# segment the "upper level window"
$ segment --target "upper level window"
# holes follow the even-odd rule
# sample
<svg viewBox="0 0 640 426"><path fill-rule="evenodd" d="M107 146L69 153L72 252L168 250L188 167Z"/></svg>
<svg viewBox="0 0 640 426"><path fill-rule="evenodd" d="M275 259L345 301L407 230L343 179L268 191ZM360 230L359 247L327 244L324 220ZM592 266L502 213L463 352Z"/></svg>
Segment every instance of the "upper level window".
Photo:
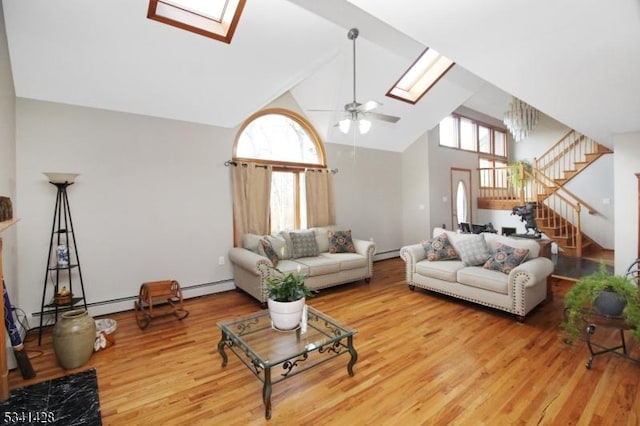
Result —
<svg viewBox="0 0 640 426"><path fill-rule="evenodd" d="M242 126L236 140L233 157L234 161L249 161L272 165L270 219L271 231L306 228L306 218L305 167L324 168L326 164L324 148L317 134L309 122L299 115L291 111L282 109L267 109L252 116Z"/></svg>
<svg viewBox="0 0 640 426"><path fill-rule="evenodd" d="M230 43L245 4L246 0L150 0L147 18L154 20L215 39L226 43Z"/></svg>
<svg viewBox="0 0 640 426"><path fill-rule="evenodd" d="M401 77L387 93L387 96L413 104L417 103L428 90L440 80L454 65L453 61L431 48L427 48L421 55Z"/></svg>
<svg viewBox="0 0 640 426"><path fill-rule="evenodd" d="M492 157L507 158L506 131L469 118L460 116L456 114L452 114L441 121L439 127L440 145L455 148L476 152Z"/></svg>

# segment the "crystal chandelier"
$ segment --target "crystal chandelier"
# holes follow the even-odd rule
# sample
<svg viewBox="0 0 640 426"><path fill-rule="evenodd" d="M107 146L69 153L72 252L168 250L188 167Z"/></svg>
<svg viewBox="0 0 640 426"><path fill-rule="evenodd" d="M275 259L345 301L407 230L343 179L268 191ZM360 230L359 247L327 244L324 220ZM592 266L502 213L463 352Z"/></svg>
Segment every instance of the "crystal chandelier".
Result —
<svg viewBox="0 0 640 426"><path fill-rule="evenodd" d="M538 122L539 120L539 111L526 103L515 97L513 97L509 105L509 110L505 112L503 121L513 136L516 142L520 141L528 136Z"/></svg>

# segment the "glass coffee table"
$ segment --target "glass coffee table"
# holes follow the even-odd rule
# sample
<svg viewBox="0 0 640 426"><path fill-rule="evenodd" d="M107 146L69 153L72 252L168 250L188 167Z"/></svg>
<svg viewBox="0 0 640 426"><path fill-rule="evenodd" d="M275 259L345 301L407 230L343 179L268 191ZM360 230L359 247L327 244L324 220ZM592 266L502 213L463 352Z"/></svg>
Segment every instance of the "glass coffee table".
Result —
<svg viewBox="0 0 640 426"><path fill-rule="evenodd" d="M225 352L225 347L234 352L256 377L264 383L262 395L265 408L265 419L271 419L271 398L272 384L276 383L343 354L350 354L350 359L347 365L348 376L354 376L353 367L357 360L357 353L353 345L353 336L358 332L343 325L332 318L308 306L308 317L306 331L299 329L288 331L280 331L273 328L270 319L268 309L236 319L217 323L222 335L218 347L224 368L227 364L228 358Z"/></svg>

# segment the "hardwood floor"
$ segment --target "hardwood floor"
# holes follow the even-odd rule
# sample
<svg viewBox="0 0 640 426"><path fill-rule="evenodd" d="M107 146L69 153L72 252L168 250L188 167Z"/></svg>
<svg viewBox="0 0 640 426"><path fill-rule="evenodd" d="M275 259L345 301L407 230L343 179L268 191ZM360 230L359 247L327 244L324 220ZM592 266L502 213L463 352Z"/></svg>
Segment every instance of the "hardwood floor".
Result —
<svg viewBox="0 0 640 426"><path fill-rule="evenodd" d="M94 354L86 365L69 373L93 367L97 369L103 425L261 424L320 424L539 425L640 425L640 365L609 354L596 358L590 371L584 367L588 352L584 341L568 346L559 327L562 317L562 297L571 283L554 279L554 300L534 310L523 324L508 315L419 290L412 293L404 283L404 263L398 258L375 263L373 280L368 284L361 282L326 290L307 303L358 330L354 342L359 355L354 378L347 375L348 356L339 357L273 386L273 418L266 422L261 394L262 385L235 355L229 354L229 364L223 369L217 347L220 334L215 322L261 309L248 295L235 291L184 301L191 314L182 322L170 317L155 320L144 332L138 329L132 311L108 316L117 320L116 345ZM37 331L30 332L26 346L38 377L25 382L16 369L9 376L11 389L67 374L56 364L49 329L44 333L42 346L37 347ZM640 358L640 345L633 344L632 353Z"/></svg>

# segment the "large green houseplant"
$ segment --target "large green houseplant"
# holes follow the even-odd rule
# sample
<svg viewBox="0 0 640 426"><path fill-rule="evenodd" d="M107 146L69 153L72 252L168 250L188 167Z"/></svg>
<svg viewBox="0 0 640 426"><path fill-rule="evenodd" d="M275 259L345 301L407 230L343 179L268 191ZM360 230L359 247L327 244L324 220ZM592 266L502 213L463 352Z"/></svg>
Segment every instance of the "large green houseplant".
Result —
<svg viewBox="0 0 640 426"><path fill-rule="evenodd" d="M614 292L624 305L623 310L619 316L625 320L635 336L640 339L640 293L636 284L627 277L610 274L602 262L599 270L592 274L581 278L569 291L565 297L565 319L562 325L565 330L574 337L579 336L584 325L583 320L586 313L599 310L594 305L603 292Z"/></svg>
<svg viewBox="0 0 640 426"><path fill-rule="evenodd" d="M266 292L268 299L267 301L271 319L274 327L280 330L289 330L297 328L301 321L304 308L306 301L306 297L312 297L312 292L304 283L305 275L294 272L284 272L277 268L271 267L271 275L265 279L267 286Z"/></svg>

